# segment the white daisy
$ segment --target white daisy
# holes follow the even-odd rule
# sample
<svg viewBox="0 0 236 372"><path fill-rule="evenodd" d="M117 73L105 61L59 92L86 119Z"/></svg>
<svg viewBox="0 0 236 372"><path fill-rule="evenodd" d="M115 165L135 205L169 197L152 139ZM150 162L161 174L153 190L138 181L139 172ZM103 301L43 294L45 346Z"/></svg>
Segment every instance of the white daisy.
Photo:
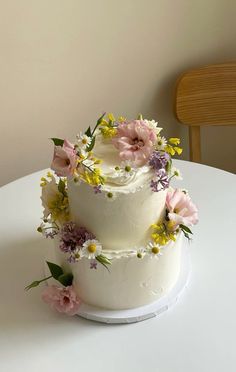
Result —
<svg viewBox="0 0 236 372"><path fill-rule="evenodd" d="M144 247L140 247L137 251L137 258L138 258L142 259L145 255L147 251L146 250Z"/></svg>
<svg viewBox="0 0 236 372"><path fill-rule="evenodd" d="M90 145L92 138L87 136L87 135L81 132L80 133L76 135L77 140L79 148L82 152L85 151L86 147Z"/></svg>
<svg viewBox="0 0 236 372"><path fill-rule="evenodd" d="M82 252L83 256L87 257L89 259L94 259L99 255L100 255L102 250L102 246L100 242L98 240L94 239L90 240L90 239L86 241L85 242L82 247Z"/></svg>
<svg viewBox="0 0 236 372"><path fill-rule="evenodd" d="M148 245L148 253L150 254L151 258L156 258L158 259L163 253L161 251L161 247L156 244L152 242L149 242Z"/></svg>
<svg viewBox="0 0 236 372"><path fill-rule="evenodd" d="M171 177L175 177L175 179L179 180L183 180L183 178L181 172L176 167L172 167L171 170Z"/></svg>
<svg viewBox="0 0 236 372"><path fill-rule="evenodd" d="M84 255L84 253L82 249L80 248L82 247L76 247L76 249L72 252L71 253L69 258L68 259L69 262L78 262Z"/></svg>
<svg viewBox="0 0 236 372"><path fill-rule="evenodd" d="M122 161L120 165L120 171L125 175L130 177L131 176L136 172L136 168L133 162L129 160L125 160L127 161Z"/></svg>
<svg viewBox="0 0 236 372"><path fill-rule="evenodd" d="M167 145L167 141L165 137L162 137L158 136L157 138L156 149L159 150L164 150L165 146Z"/></svg>
<svg viewBox="0 0 236 372"><path fill-rule="evenodd" d="M163 128L158 127L158 122L157 122L154 120L145 120L145 122L149 127L150 128L154 130L157 136L160 133Z"/></svg>

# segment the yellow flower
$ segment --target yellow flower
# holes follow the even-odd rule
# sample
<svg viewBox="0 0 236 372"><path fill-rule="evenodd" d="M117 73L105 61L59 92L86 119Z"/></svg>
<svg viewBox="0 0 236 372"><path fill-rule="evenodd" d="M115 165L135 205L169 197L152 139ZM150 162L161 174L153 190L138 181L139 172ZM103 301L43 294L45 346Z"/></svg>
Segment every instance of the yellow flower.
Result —
<svg viewBox="0 0 236 372"><path fill-rule="evenodd" d="M166 152L172 156L175 155L175 152L172 146L170 145L166 145L164 149Z"/></svg>
<svg viewBox="0 0 236 372"><path fill-rule="evenodd" d="M169 231L173 231L173 230L176 225L174 221L169 220L169 221L166 222L166 226Z"/></svg>
<svg viewBox="0 0 236 372"><path fill-rule="evenodd" d="M49 178L49 182L44 176L41 180L42 189L42 193L41 198L44 209L44 219L51 215L52 220L61 223L63 223L69 220L69 210L68 199L66 189L64 184L63 191L64 192L60 191L60 185L59 188L55 178L52 174ZM66 182L61 180L59 184Z"/></svg>
<svg viewBox="0 0 236 372"><path fill-rule="evenodd" d="M155 244L159 244L161 246L166 245L170 240L175 241L176 239L176 233L177 232L173 231L173 223L170 221L164 221L166 222L156 224L152 224L151 227L153 230L153 234L152 232L151 237L155 243Z"/></svg>
<svg viewBox="0 0 236 372"><path fill-rule="evenodd" d="M179 147L174 147L175 152L179 155L182 153L183 149Z"/></svg>
<svg viewBox="0 0 236 372"><path fill-rule="evenodd" d="M105 179L104 178L101 174L101 170L98 168L91 169L89 170L81 168L79 174L80 178L84 180L87 183L92 186L101 185L99 184L104 184Z"/></svg>
<svg viewBox="0 0 236 372"><path fill-rule="evenodd" d="M180 144L180 139L178 138L169 138L169 140L168 140L170 144L171 144L176 146Z"/></svg>
<svg viewBox="0 0 236 372"><path fill-rule="evenodd" d="M109 120L113 122L115 121L115 118L113 114L111 113L110 113L107 115Z"/></svg>
<svg viewBox="0 0 236 372"><path fill-rule="evenodd" d="M118 122L122 123L126 121L126 118L122 116L121 115L118 119Z"/></svg>
<svg viewBox="0 0 236 372"><path fill-rule="evenodd" d="M176 155L175 154L176 152L179 156L182 152L182 148L175 146L174 147L168 144L168 145L165 146L164 150L172 156Z"/></svg>
<svg viewBox="0 0 236 372"><path fill-rule="evenodd" d="M108 139L114 137L117 133L117 129L108 125L107 126L103 126L100 130L104 138Z"/></svg>

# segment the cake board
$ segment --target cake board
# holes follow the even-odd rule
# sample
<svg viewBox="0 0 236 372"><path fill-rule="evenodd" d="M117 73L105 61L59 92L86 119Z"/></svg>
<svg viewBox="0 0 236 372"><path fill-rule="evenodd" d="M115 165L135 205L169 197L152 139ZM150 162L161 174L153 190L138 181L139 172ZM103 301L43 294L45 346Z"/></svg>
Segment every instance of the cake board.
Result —
<svg viewBox="0 0 236 372"><path fill-rule="evenodd" d="M77 315L86 319L109 324L129 324L145 320L159 315L166 311L177 302L180 296L186 288L189 282L191 269L191 265L189 245L182 243L181 262L181 266L178 279L176 283L169 293L152 303L147 305L136 308L123 310L108 310L92 306L82 303L77 314ZM46 260L56 262L52 251L51 249L47 251ZM45 264L45 274L47 276L48 270Z"/></svg>

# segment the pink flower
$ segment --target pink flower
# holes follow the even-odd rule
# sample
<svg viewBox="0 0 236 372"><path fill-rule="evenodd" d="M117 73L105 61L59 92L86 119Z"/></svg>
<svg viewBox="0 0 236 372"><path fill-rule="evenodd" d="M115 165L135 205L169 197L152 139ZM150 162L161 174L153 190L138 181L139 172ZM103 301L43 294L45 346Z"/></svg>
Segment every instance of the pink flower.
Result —
<svg viewBox="0 0 236 372"><path fill-rule="evenodd" d="M154 150L154 144L156 143L157 137L154 130L148 126L144 120L136 120L124 123L120 123L117 128L117 134L112 141L115 147L119 150L119 154L122 160L129 160L133 161L135 165L139 166L143 165L148 162L151 154Z"/></svg>
<svg viewBox="0 0 236 372"><path fill-rule="evenodd" d="M51 169L53 169L57 175L58 176L66 176L73 175L73 173L76 167L76 162L77 156L73 144L66 140L64 140L63 146L55 146L54 149L54 153L53 160L51 165Z"/></svg>
<svg viewBox="0 0 236 372"><path fill-rule="evenodd" d="M169 213L168 214L169 219L174 222L174 226L176 229L178 225L182 224L186 226L192 226L198 222L198 211L196 206L192 202L189 196L179 189L174 189L176 190L171 190L167 193L166 202L167 209Z"/></svg>
<svg viewBox="0 0 236 372"><path fill-rule="evenodd" d="M78 311L81 302L74 290L73 286L63 287L58 287L54 285L52 285L45 288L42 294L42 298L44 302L48 303L51 307L59 312L64 313L68 315L75 315Z"/></svg>

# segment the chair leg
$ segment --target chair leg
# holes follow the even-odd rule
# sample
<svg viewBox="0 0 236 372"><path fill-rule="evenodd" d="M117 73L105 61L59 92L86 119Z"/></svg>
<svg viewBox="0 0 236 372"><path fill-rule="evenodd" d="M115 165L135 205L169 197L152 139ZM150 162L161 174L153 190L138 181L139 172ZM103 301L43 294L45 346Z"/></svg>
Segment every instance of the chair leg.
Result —
<svg viewBox="0 0 236 372"><path fill-rule="evenodd" d="M194 162L200 163L201 161L201 149L200 130L200 126L190 126L189 129L189 138L190 156L190 160Z"/></svg>

